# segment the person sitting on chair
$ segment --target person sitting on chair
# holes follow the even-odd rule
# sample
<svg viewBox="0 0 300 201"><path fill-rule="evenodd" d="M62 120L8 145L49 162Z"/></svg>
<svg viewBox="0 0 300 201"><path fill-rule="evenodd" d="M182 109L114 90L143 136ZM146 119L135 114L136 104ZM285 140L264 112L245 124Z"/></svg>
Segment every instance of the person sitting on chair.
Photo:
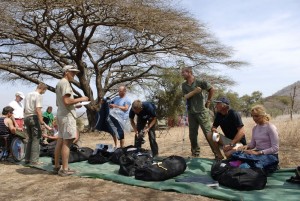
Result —
<svg viewBox="0 0 300 201"><path fill-rule="evenodd" d="M0 136L9 135L6 143L9 145L11 142L13 137L16 133L17 128L15 126L12 119L14 109L10 106L6 106L5 108L4 106L2 113L2 117L0 117Z"/></svg>
<svg viewBox="0 0 300 201"><path fill-rule="evenodd" d="M17 130L11 118L13 115L13 113L14 109L10 106L6 106L5 108L4 106L2 113L2 117L0 117L0 135L15 134L16 134L16 130Z"/></svg>

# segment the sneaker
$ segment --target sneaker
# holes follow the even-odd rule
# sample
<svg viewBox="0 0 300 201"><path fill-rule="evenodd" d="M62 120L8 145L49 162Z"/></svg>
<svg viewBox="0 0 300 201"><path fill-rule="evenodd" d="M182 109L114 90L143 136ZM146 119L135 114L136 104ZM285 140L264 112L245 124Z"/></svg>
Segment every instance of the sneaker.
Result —
<svg viewBox="0 0 300 201"><path fill-rule="evenodd" d="M72 171L60 169L58 172L58 175L62 177L70 176L76 172L70 172Z"/></svg>

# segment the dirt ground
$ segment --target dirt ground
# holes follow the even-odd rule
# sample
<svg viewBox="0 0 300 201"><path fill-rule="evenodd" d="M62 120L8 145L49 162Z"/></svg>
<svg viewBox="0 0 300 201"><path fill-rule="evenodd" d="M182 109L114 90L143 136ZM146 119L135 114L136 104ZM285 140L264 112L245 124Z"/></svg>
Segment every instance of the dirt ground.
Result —
<svg viewBox="0 0 300 201"><path fill-rule="evenodd" d="M16 201L20 200L24 201L47 200L67 200L78 201L86 200L90 201L103 200L125 201L128 200L132 201L147 200L199 200L208 201L212 199L196 195L182 194L183 193L159 191L147 188L138 187L116 183L99 179L83 178L73 176L69 177L62 177L48 173L48 172L15 164L11 162L0 162L0 169L1 185L0 196L0 200L4 200L8 201L12 200ZM163 134L157 133L157 139L159 146L159 152L160 156L179 155L185 157L189 157L190 153L190 148L188 136L188 128L184 127L172 128L169 133L165 132ZM82 146L87 146L94 149L96 144L103 143L113 144L113 141L109 134L98 133L87 133L81 134L81 138ZM207 143L204 139L203 135L199 133L200 139L201 152L200 157L213 158L212 154ZM133 134L127 134L125 137L125 144L129 145L133 144ZM148 141L142 147L150 149Z"/></svg>

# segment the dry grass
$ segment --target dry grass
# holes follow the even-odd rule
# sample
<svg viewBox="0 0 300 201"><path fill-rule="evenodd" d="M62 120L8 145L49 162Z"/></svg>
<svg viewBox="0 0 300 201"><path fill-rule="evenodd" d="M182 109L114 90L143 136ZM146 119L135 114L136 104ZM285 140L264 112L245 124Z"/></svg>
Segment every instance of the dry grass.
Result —
<svg viewBox="0 0 300 201"><path fill-rule="evenodd" d="M298 134L300 129L300 115L294 116L294 120L292 122L288 116L281 116L271 120L271 121L277 128L279 133L280 141L280 149L279 154L281 167L295 167L300 165L300 160L299 155L300 151L299 147L300 143L300 135ZM159 137L156 138L159 146L159 156L179 155L185 157L190 157L190 145L188 135L188 127L175 127L170 129L169 134L165 132ZM82 145L92 147L90 148L95 148L96 144L102 143L107 144L113 144L113 140L109 134L96 132L94 133L86 133L81 135L82 139ZM202 133L201 129L199 129L199 139L201 150L200 157L213 158L213 155ZM252 129L255 124L252 118L242 118L246 129L246 138L249 143L251 139L251 133ZM125 135L125 145L129 145L133 144L134 133ZM147 138L146 142L143 146L143 148L150 149L150 147ZM160 134L157 131L157 137Z"/></svg>
<svg viewBox="0 0 300 201"><path fill-rule="evenodd" d="M290 120L289 116L279 116L273 119L271 119L271 123L273 123L277 128L279 134L280 144L279 152L280 164L281 167L294 167L300 165L300 160L299 155L300 151L299 146L300 148L300 137L299 133L300 129L300 117L299 115L295 115L292 120ZM251 132L252 128L255 124L252 119L253 118L243 118L243 121L245 125L246 129L246 137L248 142L250 142L251 138Z"/></svg>

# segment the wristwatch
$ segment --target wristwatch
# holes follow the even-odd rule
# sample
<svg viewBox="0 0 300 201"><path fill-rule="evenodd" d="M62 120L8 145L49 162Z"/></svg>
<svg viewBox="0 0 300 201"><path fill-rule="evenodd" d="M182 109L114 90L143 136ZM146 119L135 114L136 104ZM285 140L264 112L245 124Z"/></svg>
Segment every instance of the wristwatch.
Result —
<svg viewBox="0 0 300 201"><path fill-rule="evenodd" d="M235 144L230 143L229 146L231 147L235 147Z"/></svg>
<svg viewBox="0 0 300 201"><path fill-rule="evenodd" d="M261 154L259 155L264 155L264 152L262 151L258 152Z"/></svg>

